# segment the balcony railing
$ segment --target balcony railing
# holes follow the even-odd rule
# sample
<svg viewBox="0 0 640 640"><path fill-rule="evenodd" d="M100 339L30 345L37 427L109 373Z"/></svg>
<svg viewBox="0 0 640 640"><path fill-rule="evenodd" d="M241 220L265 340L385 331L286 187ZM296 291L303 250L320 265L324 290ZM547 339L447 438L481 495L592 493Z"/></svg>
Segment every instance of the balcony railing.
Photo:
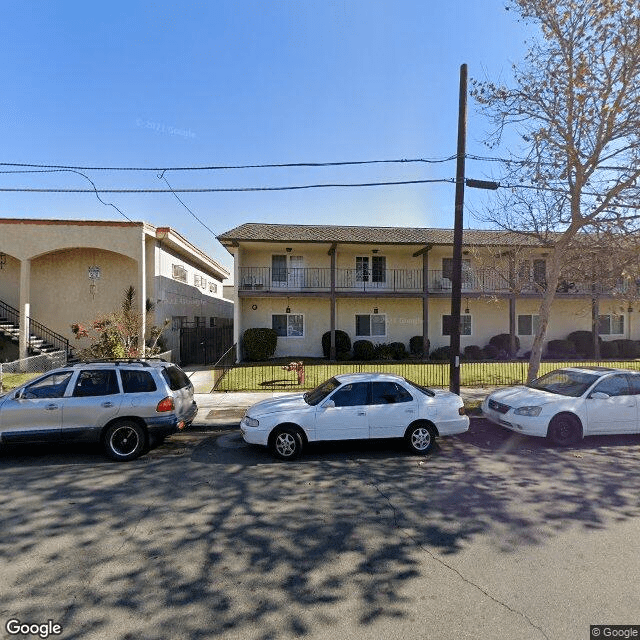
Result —
<svg viewBox="0 0 640 640"><path fill-rule="evenodd" d="M274 292L292 291L331 292L331 268L306 268L274 269L267 267L241 267L240 272L239 292L255 291ZM423 269L388 269L382 270L336 269L335 288L336 292L397 293L421 293L423 289ZM465 269L462 273L462 292L472 294L507 294L512 291L518 294L540 295L546 290L546 281L516 278L516 282L510 285L508 276L494 269ZM557 288L557 294L586 296L596 294L616 295L625 293L628 288L625 281L614 287L598 283L561 280ZM453 288L450 273L442 270L427 270L427 289L430 294L447 293Z"/></svg>

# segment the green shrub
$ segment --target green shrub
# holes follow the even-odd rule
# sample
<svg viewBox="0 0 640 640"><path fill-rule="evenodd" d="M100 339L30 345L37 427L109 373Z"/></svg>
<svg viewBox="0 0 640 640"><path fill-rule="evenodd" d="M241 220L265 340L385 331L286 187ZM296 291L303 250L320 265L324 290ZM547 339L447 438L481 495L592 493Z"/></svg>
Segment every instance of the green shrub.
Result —
<svg viewBox="0 0 640 640"><path fill-rule="evenodd" d="M618 339L611 342L616 342L618 349L619 353L619 357L623 358L634 359L640 357L640 348L637 341L624 339Z"/></svg>
<svg viewBox="0 0 640 640"><path fill-rule="evenodd" d="M505 351L508 355L510 352L510 334L506 333L502 333L494 336L490 339L489 344L496 347L500 351ZM517 352L520 348L520 341L518 337L519 336L515 336L515 347Z"/></svg>
<svg viewBox="0 0 640 640"><path fill-rule="evenodd" d="M414 336L410 338L409 345L409 350L412 355L420 357L428 355L430 343L427 338L427 354L423 354L423 336Z"/></svg>
<svg viewBox="0 0 640 640"><path fill-rule="evenodd" d="M350 359L343 356L350 353L351 349L351 340L348 334L341 330L335 330L336 358L340 360ZM331 331L323 333L322 340L322 347L324 355L327 359L330 355Z"/></svg>
<svg viewBox="0 0 640 640"><path fill-rule="evenodd" d="M402 360L407 358L408 354L406 347L403 342L392 342L389 346L395 360Z"/></svg>
<svg viewBox="0 0 640 640"><path fill-rule="evenodd" d="M603 341L600 346L601 358L616 358L620 357L619 349L618 344L614 341Z"/></svg>
<svg viewBox="0 0 640 640"><path fill-rule="evenodd" d="M594 358L593 336L591 331L580 330L570 333L567 337L568 340L574 343L576 353L585 358ZM602 344L602 339L598 336L599 343Z"/></svg>
<svg viewBox="0 0 640 640"><path fill-rule="evenodd" d="M567 340L550 340L547 345L547 357L551 359L560 359L567 358L571 359L576 358L577 354L574 342Z"/></svg>
<svg viewBox="0 0 640 640"><path fill-rule="evenodd" d="M375 359L380 360L391 360L395 359L395 354L393 349L390 344L386 344L377 344L375 347Z"/></svg>
<svg viewBox="0 0 640 640"><path fill-rule="evenodd" d="M493 360L497 359L500 351L497 347L491 344L487 344L482 350L482 355L484 360Z"/></svg>
<svg viewBox="0 0 640 640"><path fill-rule="evenodd" d="M358 340L353 343L353 356L354 360L360 360L364 361L373 360L375 356L375 349L374 345L371 341L367 340Z"/></svg>
<svg viewBox="0 0 640 640"><path fill-rule="evenodd" d="M475 345L469 345L464 348L464 359L471 361L478 361L483 359L483 350L479 346Z"/></svg>
<svg viewBox="0 0 640 640"><path fill-rule="evenodd" d="M265 361L272 357L275 352L277 344L277 333L272 328L251 328L244 331L242 343L245 359L251 361Z"/></svg>
<svg viewBox="0 0 640 640"><path fill-rule="evenodd" d="M447 362L450 361L450 355L451 351L450 346L444 346L436 349L431 352L430 357L431 360L439 361L443 361Z"/></svg>

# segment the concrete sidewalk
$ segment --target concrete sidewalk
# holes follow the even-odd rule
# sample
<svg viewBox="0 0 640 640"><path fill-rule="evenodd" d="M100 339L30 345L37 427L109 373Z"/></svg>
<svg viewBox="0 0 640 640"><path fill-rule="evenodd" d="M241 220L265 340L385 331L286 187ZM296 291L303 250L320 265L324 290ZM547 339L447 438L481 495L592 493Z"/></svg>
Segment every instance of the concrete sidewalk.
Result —
<svg viewBox="0 0 640 640"><path fill-rule="evenodd" d="M195 396L199 411L192 425L196 428L230 428L237 427L246 409L259 401L270 398L289 395L300 391L223 392L209 392L207 372L198 372L186 371L194 385L196 391ZM460 394L466 405L475 404L482 401L494 388L462 388ZM195 373L205 373L201 376Z"/></svg>

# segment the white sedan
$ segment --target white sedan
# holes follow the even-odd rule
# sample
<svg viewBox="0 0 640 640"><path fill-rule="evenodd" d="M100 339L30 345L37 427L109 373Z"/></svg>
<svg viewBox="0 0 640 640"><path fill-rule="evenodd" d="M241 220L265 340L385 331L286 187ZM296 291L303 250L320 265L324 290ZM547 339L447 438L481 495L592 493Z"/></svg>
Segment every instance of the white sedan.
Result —
<svg viewBox="0 0 640 640"><path fill-rule="evenodd" d="M512 387L496 391L489 395L482 404L483 415L496 424L526 435L546 437L559 446L572 444L589 435L640 433L640 373L636 371L601 367L572 367L555 370L540 377L527 385Z"/></svg>
<svg viewBox="0 0 640 640"><path fill-rule="evenodd" d="M309 442L388 438L404 438L410 450L415 453L426 454L432 447L437 436L462 433L469 429L469 419L465 414L462 399L457 395L448 391L434 390L419 386L399 376L388 374L363 373L334 376L310 392L261 401L247 410L240 426L245 442L266 446L278 457L285 460L295 459Z"/></svg>

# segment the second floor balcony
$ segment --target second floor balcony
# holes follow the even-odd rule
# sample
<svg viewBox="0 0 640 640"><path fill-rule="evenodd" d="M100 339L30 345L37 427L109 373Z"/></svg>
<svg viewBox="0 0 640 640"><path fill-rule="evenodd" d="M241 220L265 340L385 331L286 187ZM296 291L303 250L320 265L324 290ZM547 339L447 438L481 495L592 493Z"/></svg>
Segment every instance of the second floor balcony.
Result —
<svg viewBox="0 0 640 640"><path fill-rule="evenodd" d="M238 291L247 295L251 292L285 293L289 292L328 293L332 290L331 268L303 268L273 269L269 267L241 267ZM384 293L421 294L424 290L423 269L386 269L382 270L336 269L334 289L338 293L363 293L380 294ZM543 279L521 279L517 277L515 281L510 283L509 278L494 268L488 269L464 269L462 273L462 292L468 294L483 295L508 294L512 292L521 295L541 295L547 287ZM597 283L561 280L557 288L557 294L585 296L596 294L623 295L628 286L623 281L616 287L607 286ZM427 270L427 291L431 294L448 294L452 288L450 273L442 270Z"/></svg>

